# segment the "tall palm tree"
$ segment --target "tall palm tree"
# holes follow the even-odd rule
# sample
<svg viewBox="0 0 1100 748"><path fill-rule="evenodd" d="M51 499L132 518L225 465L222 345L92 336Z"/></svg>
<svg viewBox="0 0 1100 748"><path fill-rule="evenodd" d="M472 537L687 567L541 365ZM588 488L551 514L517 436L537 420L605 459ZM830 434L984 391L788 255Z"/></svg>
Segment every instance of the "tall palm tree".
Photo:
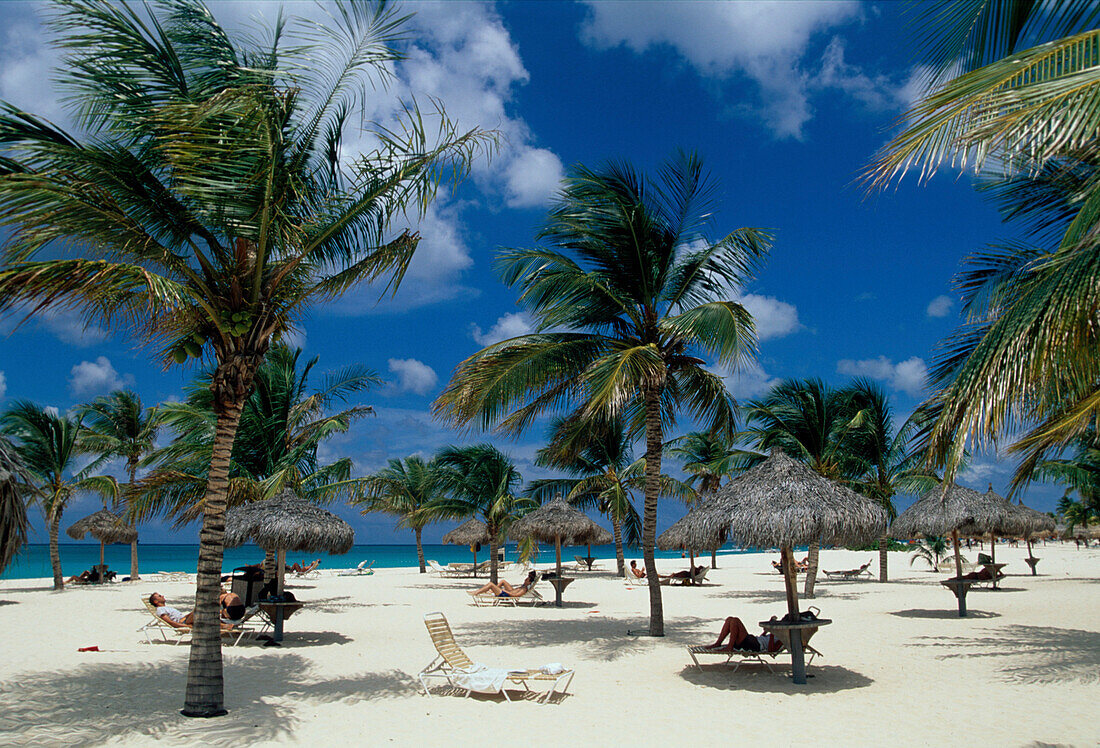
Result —
<svg viewBox="0 0 1100 748"><path fill-rule="evenodd" d="M33 477L25 468L17 450L7 439L0 437L0 574L9 565L26 541L28 525L27 514L27 504L32 498Z"/></svg>
<svg viewBox="0 0 1100 748"><path fill-rule="evenodd" d="M687 482L691 486L698 484L699 497L713 496L720 486L723 478L729 478L744 471L764 457L758 454L733 447L732 440L721 434L694 430L666 443L665 453L682 461L684 471L691 475ZM717 569L716 549L712 549L711 566Z"/></svg>
<svg viewBox="0 0 1100 748"><path fill-rule="evenodd" d="M47 524L54 590L64 589L64 579L59 554L58 537L61 518L67 504L78 491L95 492L106 500L116 501L119 494L117 482L112 477L89 474L95 464L74 472L77 458L85 454L80 445L82 427L81 418L55 414L29 401L15 401L0 416L0 430L14 439L22 463L35 482L36 497L40 504Z"/></svg>
<svg viewBox="0 0 1100 748"><path fill-rule="evenodd" d="M140 396L130 391L120 390L99 398L81 409L86 420L82 440L84 450L100 455L104 459L121 458L125 461L128 478L127 490L133 490L137 471L142 458L154 450L159 427L158 415L155 407L143 408ZM139 580L137 538L131 544L130 579Z"/></svg>
<svg viewBox="0 0 1100 748"><path fill-rule="evenodd" d="M621 416L631 437L646 437L642 551L650 583L650 635L664 635L663 611L654 553L664 431L675 424L678 413L684 409L716 431L733 432L736 406L720 378L706 369L702 355L713 355L722 366L737 367L755 354L755 332L751 316L741 304L726 300L731 288L743 286L769 247L770 235L756 228L739 228L714 241L709 234L715 188L697 156L681 152L667 162L655 178L644 176L627 163L610 163L597 170L574 167L537 238L549 247L506 250L497 260L505 282L520 289L519 302L529 310L540 331L494 344L462 362L434 406L435 413L453 423L497 427L512 434L524 431L540 413L572 407L584 416Z"/></svg>
<svg viewBox="0 0 1100 748"><path fill-rule="evenodd" d="M423 511L440 497L441 483L438 469L435 463L414 455L406 458L389 460L387 467L361 479L361 494L352 499L352 503L362 506L363 512L380 511L395 515L399 518L398 526L414 530L420 574L427 573L422 543L422 529L434 519Z"/></svg>
<svg viewBox="0 0 1100 748"><path fill-rule="evenodd" d="M1071 441L1070 446L1071 452L1068 456L1048 459L1038 461L1030 477L1063 484L1068 492L1075 491L1080 498L1080 503L1095 515L1100 516L1100 436L1094 426L1090 426L1078 437Z"/></svg>
<svg viewBox="0 0 1100 748"><path fill-rule="evenodd" d="M907 124L870 165L865 175L872 187L881 187L917 166L925 178L946 161L972 166L988 179L1004 204L1006 218L1024 219L1038 246L1015 243L975 253L956 283L966 294L967 324L948 339L931 373L936 389L929 404L936 418L922 439L930 468L945 467L948 480L957 471L970 440L988 443L1004 435L1031 429L1012 449L1024 456L1013 487L1024 485L1036 463L1065 446L1094 420L1100 406L1100 363L1095 355L1094 313L1100 301L1100 244L1097 232L1100 204L1095 125L1100 78L1098 59L1100 5L1086 0L1021 2L954 0L924 5L916 26L923 29L927 61L935 73L928 92L907 115Z"/></svg>
<svg viewBox="0 0 1100 748"><path fill-rule="evenodd" d="M745 416L748 427L742 435L764 452L777 446L792 457L806 463L816 472L829 479L843 481L858 469L858 462L848 450L845 440L852 428L852 417L845 409L842 394L818 379L786 380L776 385L763 397L745 404ZM813 598L820 546L815 542L809 546L809 567L806 574L804 597Z"/></svg>
<svg viewBox="0 0 1100 748"><path fill-rule="evenodd" d="M336 3L325 23L289 22L280 14L265 35L230 36L200 0L179 0L138 8L97 0L57 0L48 23L65 55L60 75L84 136L69 133L4 103L0 109L0 223L13 229L0 271L1 305L29 304L35 309L63 304L105 324L125 326L158 348L166 363L206 354L213 365L213 406L217 422L203 511L195 606L184 715L207 716L224 713L218 598L231 450L240 415L272 338L298 325L311 304L336 298L358 283L376 281L395 291L420 239L408 229L393 235L391 221L425 209L444 177L463 174L489 137L477 129L460 134L444 114L425 117L411 104L397 126L372 128L365 141L378 146L362 154L347 141L345 129L368 120L373 104L364 100L391 71L403 19L384 3ZM87 256L39 260L38 251L56 241L83 248Z"/></svg>
<svg viewBox="0 0 1100 748"><path fill-rule="evenodd" d="M510 458L490 444L484 443L465 447L448 447L440 451L435 458L438 469L439 486L445 492L422 509L415 521L429 521L445 519L458 519L477 515L485 524L488 532L490 548L490 581L496 583L498 579L497 553L511 523L537 504L533 500L520 496L522 476Z"/></svg>

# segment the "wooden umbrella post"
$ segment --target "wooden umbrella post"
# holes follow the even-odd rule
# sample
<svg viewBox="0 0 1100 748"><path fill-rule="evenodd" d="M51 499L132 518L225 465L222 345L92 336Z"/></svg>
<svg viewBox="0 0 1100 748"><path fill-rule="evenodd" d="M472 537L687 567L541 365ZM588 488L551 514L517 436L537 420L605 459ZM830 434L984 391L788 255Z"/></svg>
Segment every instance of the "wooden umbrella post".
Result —
<svg viewBox="0 0 1100 748"><path fill-rule="evenodd" d="M786 595L788 610L788 617L791 623L798 623L800 619L800 613L798 605L796 567L792 548L788 546L781 549L782 561L786 590ZM788 632L788 640L792 658L792 676L794 684L803 684L807 683L801 630L793 629Z"/></svg>
<svg viewBox="0 0 1100 748"><path fill-rule="evenodd" d="M279 642L283 640L283 611L281 599L284 589L286 561L286 552L284 548L278 548L276 554L276 566L277 594L280 598L280 602L275 603L275 611L273 625L273 629L272 641Z"/></svg>
<svg viewBox="0 0 1100 748"><path fill-rule="evenodd" d="M956 566L956 577L953 590L957 598L958 606L958 613L959 617L966 617L967 613L965 598L970 585L968 581L962 580L961 554L960 550L958 530L956 529L952 531L953 544Z"/></svg>
<svg viewBox="0 0 1100 748"><path fill-rule="evenodd" d="M693 549L689 549L689 570L688 583L694 586L695 580L695 572L694 574L695 566L695 560L694 553Z"/></svg>
<svg viewBox="0 0 1100 748"><path fill-rule="evenodd" d="M472 552L473 556L473 564L471 572L473 577L477 578L477 544L471 544L470 548Z"/></svg>

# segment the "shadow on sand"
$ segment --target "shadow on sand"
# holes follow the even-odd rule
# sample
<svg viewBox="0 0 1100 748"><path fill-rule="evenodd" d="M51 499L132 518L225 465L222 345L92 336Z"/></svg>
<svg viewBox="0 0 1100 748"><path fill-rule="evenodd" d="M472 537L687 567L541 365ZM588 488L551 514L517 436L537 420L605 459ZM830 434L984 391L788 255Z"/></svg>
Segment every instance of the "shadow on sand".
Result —
<svg viewBox="0 0 1100 748"><path fill-rule="evenodd" d="M97 744L122 739L144 737L196 744L236 745L289 740L298 724L295 713L299 704L314 704L345 700L372 700L412 695L419 686L412 677L399 671L367 672L348 678L325 679L301 656L272 649L270 656L259 658L235 658L225 663L226 704L230 715L214 720L188 719L177 714L182 705L187 665L184 661L170 663L90 664L61 672L35 673L0 683L0 730L7 745Z"/></svg>
<svg viewBox="0 0 1100 748"><path fill-rule="evenodd" d="M988 619L1001 617L1001 613L968 609L966 618L959 618L957 607L948 610L912 609L897 611L891 611L890 615L906 618L925 619L957 620L976 619Z"/></svg>
<svg viewBox="0 0 1100 748"><path fill-rule="evenodd" d="M702 670L690 664L681 671L681 676L687 681L696 685L725 690L798 695L828 694L870 686L875 681L860 673L838 666L813 666L807 669L808 681L806 685L795 685L789 675L789 666L779 663L774 674L758 664L745 664L734 673L731 667L724 665L704 665Z"/></svg>
<svg viewBox="0 0 1100 748"><path fill-rule="evenodd" d="M919 643L910 646L932 646L946 650L939 657L943 659L956 656L964 651L967 657L985 657L999 661L1001 677L1006 681L1024 684L1079 683L1100 683L1100 632L1044 626L1012 625L991 630L985 637L961 637L939 636L918 638Z"/></svg>

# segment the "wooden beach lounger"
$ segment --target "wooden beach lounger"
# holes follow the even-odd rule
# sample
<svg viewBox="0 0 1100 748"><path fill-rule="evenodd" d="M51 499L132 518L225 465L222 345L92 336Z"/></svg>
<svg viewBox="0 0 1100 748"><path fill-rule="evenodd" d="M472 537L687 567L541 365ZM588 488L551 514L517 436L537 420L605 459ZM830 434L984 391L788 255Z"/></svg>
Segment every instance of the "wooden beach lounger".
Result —
<svg viewBox="0 0 1100 748"><path fill-rule="evenodd" d="M745 650L734 650L716 649L706 645L687 646L687 650L696 668L703 669L698 659L698 655L725 657L725 661L717 664L727 665L736 657L739 658L731 671L735 672L744 662L757 662L764 665L770 672L774 672L772 665L780 655L790 656L788 641L783 641L782 635L778 636L783 645L779 650L772 652ZM803 630L802 636L804 652L807 656L806 665L810 666L815 656L823 656L819 651L808 644L810 640L817 631L817 628Z"/></svg>
<svg viewBox="0 0 1100 748"><path fill-rule="evenodd" d="M438 655L431 663L419 672L417 676L426 695L431 696L428 680L433 678L445 681L448 686L465 690L467 698L473 691L461 684L462 676L477 672L479 668L457 644L445 616L438 611L424 615L424 621ZM547 673L540 669L509 670L499 691L508 702L512 701L507 690L531 692L530 682L550 684L550 688L538 700L545 704L555 692L565 694L575 673L571 668L558 673Z"/></svg>

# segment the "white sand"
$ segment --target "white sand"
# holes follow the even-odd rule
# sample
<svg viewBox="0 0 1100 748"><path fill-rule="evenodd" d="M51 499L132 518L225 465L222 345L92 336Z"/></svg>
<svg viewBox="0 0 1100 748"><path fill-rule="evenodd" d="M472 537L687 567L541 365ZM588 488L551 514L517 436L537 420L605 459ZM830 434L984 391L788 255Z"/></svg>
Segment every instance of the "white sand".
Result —
<svg viewBox="0 0 1100 748"><path fill-rule="evenodd" d="M386 569L365 577L325 576L292 584L296 595L311 604L289 622L283 648L252 645L224 649L228 717L198 721L180 717L188 646L148 645L136 630L147 618L138 598L159 590L180 608L189 607L189 585L151 580L51 593L45 579L0 582L0 744L139 744L152 738L171 743L344 745L380 743L470 745L497 743L644 745L1097 745L1095 710L1100 686L1100 549L1076 551L1072 545L1038 547L1040 577L1025 576L1024 548L999 547L997 560L1008 562L1002 592L974 590L969 597L970 618L957 618L954 598L936 582L945 575L911 570L905 554L891 553L892 583L819 581L816 603L835 624L821 629L813 643L823 654L805 687L753 665L734 673L720 667L693 669L683 645L710 642L727 614L755 622L785 612L781 578L769 568L770 555L723 556L703 588L663 588L667 636L662 639L628 637L625 630L648 625L648 594L644 587L629 589L609 572L580 573L566 594L567 608L476 608L468 602L469 581L418 575L414 569ZM578 670L568 696L555 703L505 702L499 697L423 696L414 676L435 655L421 617L437 609L447 615L459 641L476 661L509 668L563 662ZM877 554L831 551L823 553L823 568L851 568ZM664 561L664 572L683 567L680 562ZM99 645L100 653L77 653L87 645Z"/></svg>

